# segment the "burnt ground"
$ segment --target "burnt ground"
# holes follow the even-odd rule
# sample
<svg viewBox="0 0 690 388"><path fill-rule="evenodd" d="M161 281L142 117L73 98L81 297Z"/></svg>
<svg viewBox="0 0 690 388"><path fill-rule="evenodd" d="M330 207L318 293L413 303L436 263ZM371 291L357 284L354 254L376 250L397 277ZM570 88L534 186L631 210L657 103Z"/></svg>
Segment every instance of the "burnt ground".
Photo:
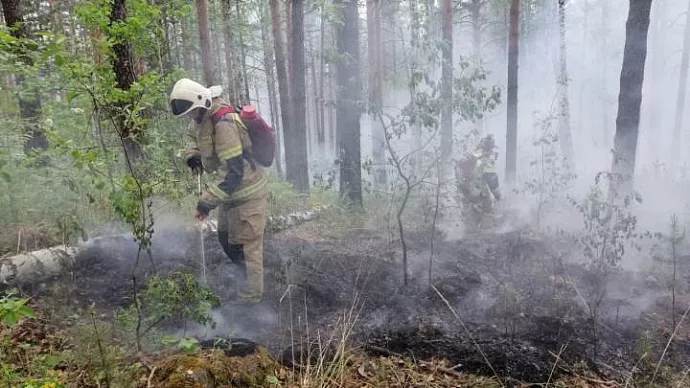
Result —
<svg viewBox="0 0 690 388"><path fill-rule="evenodd" d="M560 254L538 239L521 232L469 237L455 242L436 241L432 273L433 290L428 283L429 243L427 236L409 235L409 283L404 285L398 243L389 243L383 233L358 228L337 239L306 238L287 233L267 237L265 247L265 298L261 305L249 308L225 304L215 312L216 330L197 330L199 337L217 336L247 338L264 345L287 364L305 363L305 354L334 345L342 331L349 330L349 340L371 354L390 352L417 359L445 358L456 370L528 382L546 382L553 370L555 376L585 368L607 378L624 378L635 365L642 369L647 363L639 362L643 344L649 345L655 365L671 333L667 292L645 275L622 271L610 276L608 296L599 307L597 324L593 324L585 301L589 292L586 272L578 265L563 263ZM68 312L93 306L108 313L131 304L137 247L128 237L114 236L92 240L80 254L75 271L52 283L27 285L25 290L38 296L52 295ZM139 288L154 271L166 272L176 270L199 272L198 231L173 229L158 231L154 238L152 261L146 253L140 255L136 273ZM232 285L232 267L227 263L214 236L208 236L205 243L209 285L224 299ZM684 371L690 358L690 331L679 330L663 363ZM561 357L554 369L555 356Z"/></svg>

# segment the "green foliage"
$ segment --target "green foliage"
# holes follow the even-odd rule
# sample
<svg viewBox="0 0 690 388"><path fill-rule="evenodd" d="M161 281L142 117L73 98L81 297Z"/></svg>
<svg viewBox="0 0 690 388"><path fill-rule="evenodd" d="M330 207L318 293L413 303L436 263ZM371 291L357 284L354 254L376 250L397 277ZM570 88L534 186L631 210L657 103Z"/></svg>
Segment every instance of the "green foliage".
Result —
<svg viewBox="0 0 690 388"><path fill-rule="evenodd" d="M198 323L215 325L210 314L211 309L220 306L220 299L208 289L200 284L195 275L178 272L167 275L157 275L151 278L147 285L147 289L141 294L141 302L143 309L147 314L147 320L154 321L161 321L176 322L186 324L189 320Z"/></svg>
<svg viewBox="0 0 690 388"><path fill-rule="evenodd" d="M192 354L197 352L201 349L199 343L197 339L192 337L183 337L179 339L170 336L166 336L162 338L162 343L166 345L173 345L177 348L188 354Z"/></svg>
<svg viewBox="0 0 690 388"><path fill-rule="evenodd" d="M555 145L559 139L553 129L554 116L548 116L536 121L541 130L541 135L532 143L538 150L538 157L530 162L531 171L528 179L522 183L522 187L515 189L515 192L526 194L530 197L536 198L535 218L539 228L544 212L561 196L570 188L576 176L569 169L564 157L560 157Z"/></svg>
<svg viewBox="0 0 690 388"><path fill-rule="evenodd" d="M32 309L26 305L29 301L29 299L16 297L12 292L8 294L0 297L0 320L3 324L11 326L15 325L23 318L35 318L35 315Z"/></svg>

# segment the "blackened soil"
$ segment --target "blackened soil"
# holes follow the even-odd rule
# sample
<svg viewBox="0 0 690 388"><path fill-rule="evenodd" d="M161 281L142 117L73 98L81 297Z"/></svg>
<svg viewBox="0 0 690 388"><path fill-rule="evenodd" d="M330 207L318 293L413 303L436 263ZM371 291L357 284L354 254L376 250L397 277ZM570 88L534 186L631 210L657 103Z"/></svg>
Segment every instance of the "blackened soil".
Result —
<svg viewBox="0 0 690 388"><path fill-rule="evenodd" d="M555 377L572 369L575 364L584 363L603 376L616 378L630 370L638 358L639 333L655 328L659 320L638 318L645 312L634 301L624 308L614 300L606 302L595 326L589 318L589 311L583 301L588 291L583 272L579 266L564 263L542 242L518 233L482 236L457 242L437 241L429 285L430 249L423 236L410 236L408 284L404 284L398 243L390 244L384 235L370 230L355 230L340 239L309 240L283 235L270 236L265 243L265 297L260 306L246 307L226 303L217 312L218 330L210 335L240 337L265 345L288 364L300 364L305 348L329 349L345 328L350 332L349 339L360 345L371 345L418 359L447 358L458 370L531 382L545 382L553 370ZM131 303L134 273L140 288L154 272L186 271L201 274L198 230L157 231L152 248L152 261L146 252L140 253L138 261L136 244L129 238L114 237L97 240L81 252L75 272L60 281L66 300L76 306L94 305L114 311ZM213 235L205 239L208 284L224 300L235 286L232 266L228 262ZM619 295L633 295L644 287L644 279L622 274L611 291ZM686 336L679 339L673 360L679 368L690 355L690 347ZM664 338L654 335L654 346L663 348ZM555 369L556 354L560 358Z"/></svg>

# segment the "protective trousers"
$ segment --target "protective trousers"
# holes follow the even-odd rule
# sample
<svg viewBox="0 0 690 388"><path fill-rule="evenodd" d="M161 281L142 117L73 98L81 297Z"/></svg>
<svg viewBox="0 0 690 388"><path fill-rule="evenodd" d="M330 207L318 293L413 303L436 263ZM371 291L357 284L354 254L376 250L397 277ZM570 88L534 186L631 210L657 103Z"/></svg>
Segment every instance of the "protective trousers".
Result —
<svg viewBox="0 0 690 388"><path fill-rule="evenodd" d="M221 205L218 216L218 234L221 245L230 259L239 266L244 282L243 286L240 291L240 299L246 302L255 303L260 301L263 295L263 241L267 207L267 196L265 195L237 203Z"/></svg>
<svg viewBox="0 0 690 388"><path fill-rule="evenodd" d="M489 196L482 195L474 198L463 197L463 207L465 219L465 224L468 231L472 232L491 229L494 225L493 214L493 204Z"/></svg>

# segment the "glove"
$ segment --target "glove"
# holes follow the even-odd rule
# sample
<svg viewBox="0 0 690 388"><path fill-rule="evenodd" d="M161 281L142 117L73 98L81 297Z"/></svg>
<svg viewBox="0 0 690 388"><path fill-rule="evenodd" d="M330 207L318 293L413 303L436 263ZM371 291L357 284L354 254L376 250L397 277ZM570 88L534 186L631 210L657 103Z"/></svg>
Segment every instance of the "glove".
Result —
<svg viewBox="0 0 690 388"><path fill-rule="evenodd" d="M196 208L195 217L201 221L202 221L207 218L210 212L210 208L207 206L200 200L197 204Z"/></svg>
<svg viewBox="0 0 690 388"><path fill-rule="evenodd" d="M502 197L501 193L499 192L498 192L494 194L494 199L495 197L496 201L501 201Z"/></svg>
<svg viewBox="0 0 690 388"><path fill-rule="evenodd" d="M198 156L193 156L187 159L187 164L191 169L193 174L198 175L204 174L203 173L203 166L201 161L201 157L197 155Z"/></svg>

